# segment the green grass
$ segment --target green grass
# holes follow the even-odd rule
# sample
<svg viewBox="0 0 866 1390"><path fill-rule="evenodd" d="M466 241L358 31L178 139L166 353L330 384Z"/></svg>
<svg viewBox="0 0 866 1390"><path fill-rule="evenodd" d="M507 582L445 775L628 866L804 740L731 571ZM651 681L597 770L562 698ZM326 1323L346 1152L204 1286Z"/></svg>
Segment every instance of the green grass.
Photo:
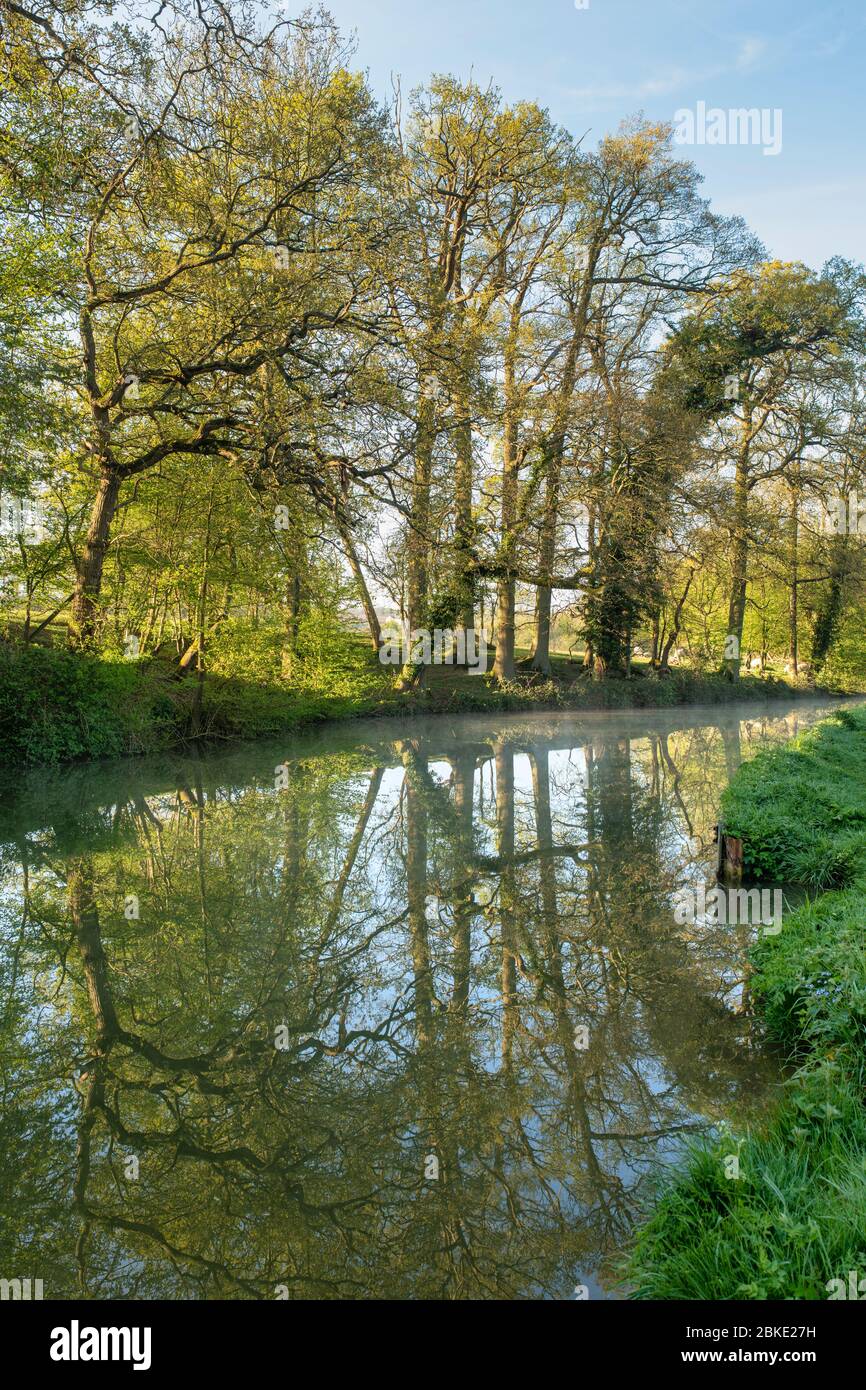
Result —
<svg viewBox="0 0 866 1390"><path fill-rule="evenodd" d="M723 797L722 812L727 831L744 839L745 869L753 876L800 883L813 890L841 886L851 881L866 856L866 743L863 712L839 710L830 718L781 747L768 750L742 767Z"/></svg>
<svg viewBox="0 0 866 1390"><path fill-rule="evenodd" d="M735 1140L730 1134L691 1148L684 1164L661 1193L655 1210L640 1231L624 1272L632 1297L650 1299L827 1299L830 1280L866 1277L866 710L839 711L783 748L765 751L740 769L722 800L726 830L744 839L747 869L758 879L802 883L813 896L784 919L780 936L763 938L753 951L753 994L769 1035L779 1043L794 1070L766 1128ZM726 1177L725 1158L738 1153L740 1178Z"/></svg>

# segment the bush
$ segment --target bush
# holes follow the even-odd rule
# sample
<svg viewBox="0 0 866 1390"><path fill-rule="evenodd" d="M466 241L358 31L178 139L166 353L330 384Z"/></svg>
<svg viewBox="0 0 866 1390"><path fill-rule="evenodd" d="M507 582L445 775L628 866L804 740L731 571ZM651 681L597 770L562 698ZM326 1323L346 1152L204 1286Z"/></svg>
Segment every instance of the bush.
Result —
<svg viewBox="0 0 866 1390"><path fill-rule="evenodd" d="M165 681L133 663L108 662L62 650L37 647L16 647L0 642L0 746L3 762L15 764L51 763L82 757L105 757L150 751L166 744L175 731L175 713Z"/></svg>
<svg viewBox="0 0 866 1390"><path fill-rule="evenodd" d="M195 672L179 678L175 669L158 662L125 662L42 647L20 647L0 642L0 761L10 765L51 764L74 759L112 757L153 752L196 738L245 738L275 734L321 719L376 712L384 684L380 670L369 659L359 660L357 637L350 636L327 668L321 652L309 685L290 686L209 673L201 685Z"/></svg>

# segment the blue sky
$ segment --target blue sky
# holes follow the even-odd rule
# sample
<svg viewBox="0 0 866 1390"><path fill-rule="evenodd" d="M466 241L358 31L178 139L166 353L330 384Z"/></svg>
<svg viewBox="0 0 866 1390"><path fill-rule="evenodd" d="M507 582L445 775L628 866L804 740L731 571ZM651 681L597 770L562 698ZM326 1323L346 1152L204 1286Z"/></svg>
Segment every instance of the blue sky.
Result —
<svg viewBox="0 0 866 1390"><path fill-rule="evenodd" d="M866 169L863 146L866 135L866 0L823 3L789 0L590 0L587 10L569 0L347 0L325 0L343 31L357 32L356 66L368 69L374 89L382 98L389 93L392 73L400 76L405 91L438 70L497 84L507 100L532 99L547 107L555 119L592 144L625 116L642 110L649 119L671 120L680 109L759 107L782 111L782 149L777 155L765 155L758 144L683 146L705 176L704 191L718 211L743 215L774 256L818 266L832 254L866 260Z"/></svg>

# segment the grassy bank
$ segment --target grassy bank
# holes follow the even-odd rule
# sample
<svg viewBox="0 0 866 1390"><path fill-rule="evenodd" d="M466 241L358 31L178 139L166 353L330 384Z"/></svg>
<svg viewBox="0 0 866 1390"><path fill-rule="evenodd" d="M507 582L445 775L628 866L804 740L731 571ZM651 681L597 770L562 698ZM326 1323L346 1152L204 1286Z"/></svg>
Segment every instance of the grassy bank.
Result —
<svg viewBox="0 0 866 1390"><path fill-rule="evenodd" d="M656 1299L827 1299L840 1289L830 1281L866 1278L866 744L866 710L841 711L783 747L763 752L740 769L722 800L726 829L745 840L747 872L767 883L800 883L810 892L805 904L784 918L781 935L764 937L754 950L753 993L770 1037L778 1041L794 1070L765 1131L694 1148L639 1235L627 1273L634 1297ZM737 1151L741 1177L726 1178L725 1157Z"/></svg>
<svg viewBox="0 0 866 1390"><path fill-rule="evenodd" d="M148 754L197 740L254 738L298 728L317 720L375 712L378 693L373 679L359 677L345 693L345 682L333 681L342 693L262 685L235 677L209 675L201 681L195 673L180 678L162 663L112 661L56 649L0 645L0 761L7 764L40 765L78 759Z"/></svg>
<svg viewBox="0 0 866 1390"><path fill-rule="evenodd" d="M166 664L103 659L77 655L67 650L0 643L0 761L10 765L40 765L79 759L152 753L195 740L221 740L281 734L319 721L357 716L570 709L585 710L666 707L690 703L716 703L814 693L779 680L744 677L736 686L718 675L703 675L681 668L663 676L637 664L630 679L610 675L602 682L592 682L578 662L555 657L551 679L530 678L528 672L506 688L449 666L430 668L420 689L399 693L394 690L393 672L380 666L367 644L345 640L329 669L318 668L312 681L274 687L232 675L207 674L201 682L195 673L180 679Z"/></svg>

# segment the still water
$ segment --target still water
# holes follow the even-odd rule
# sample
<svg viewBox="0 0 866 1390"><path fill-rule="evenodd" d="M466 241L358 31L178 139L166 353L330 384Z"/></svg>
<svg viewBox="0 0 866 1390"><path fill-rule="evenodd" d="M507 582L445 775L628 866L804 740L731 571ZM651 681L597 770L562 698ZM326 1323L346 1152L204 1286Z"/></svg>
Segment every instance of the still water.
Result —
<svg viewBox="0 0 866 1390"><path fill-rule="evenodd" d="M750 1012L747 954L753 928L676 922L673 898L683 883L712 879L718 797L742 758L811 724L827 706L800 701L793 710L777 704L653 712L449 718L336 725L290 742L3 777L0 819L0 1277L42 1278L45 1297L567 1299L583 1284L594 1297L618 1297L616 1262L659 1173L692 1134L759 1115L779 1081Z"/></svg>

